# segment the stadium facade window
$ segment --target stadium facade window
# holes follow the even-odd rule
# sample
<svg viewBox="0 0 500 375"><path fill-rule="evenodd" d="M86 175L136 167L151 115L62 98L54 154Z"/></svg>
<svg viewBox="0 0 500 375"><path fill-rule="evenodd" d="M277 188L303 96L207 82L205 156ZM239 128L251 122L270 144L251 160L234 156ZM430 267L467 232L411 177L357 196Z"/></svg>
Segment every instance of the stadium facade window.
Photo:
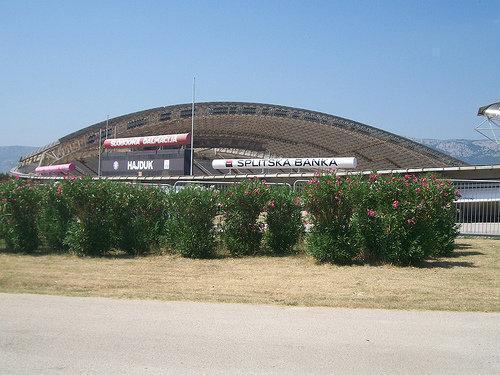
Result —
<svg viewBox="0 0 500 375"><path fill-rule="evenodd" d="M298 113L292 113L291 117L295 119L299 118L300 116L300 114Z"/></svg>
<svg viewBox="0 0 500 375"><path fill-rule="evenodd" d="M142 126L146 124L146 118L142 118L138 119L132 120L127 123L127 129L131 129Z"/></svg>
<svg viewBox="0 0 500 375"><path fill-rule="evenodd" d="M107 129L102 129L101 132L101 138L105 139L108 138L112 137L113 131L112 127Z"/></svg>
<svg viewBox="0 0 500 375"><path fill-rule="evenodd" d="M304 117L304 121L305 120L313 122L320 122L320 121L317 117L309 115L305 115Z"/></svg>
<svg viewBox="0 0 500 375"><path fill-rule="evenodd" d="M186 118L191 117L192 113L192 110L190 109L185 109L180 111L180 117L182 118Z"/></svg>
<svg viewBox="0 0 500 375"><path fill-rule="evenodd" d="M287 111L279 109L275 109L274 114L274 116L281 117L286 117L287 115Z"/></svg>
<svg viewBox="0 0 500 375"><path fill-rule="evenodd" d="M263 108L261 112L262 115L270 115L271 113L271 109L269 108Z"/></svg>
<svg viewBox="0 0 500 375"><path fill-rule="evenodd" d="M229 107L229 114L237 114L238 112L238 108L236 107Z"/></svg>
<svg viewBox="0 0 500 375"><path fill-rule="evenodd" d="M228 113L228 107L216 107L211 110L211 114L215 115L226 114Z"/></svg>
<svg viewBox="0 0 500 375"><path fill-rule="evenodd" d="M92 135L88 136L87 140L87 144L92 144L96 142L96 134L90 134Z"/></svg>
<svg viewBox="0 0 500 375"><path fill-rule="evenodd" d="M256 108L254 107L243 107L242 112L242 114L255 114L256 112Z"/></svg>
<svg viewBox="0 0 500 375"><path fill-rule="evenodd" d="M165 112L160 114L160 121L166 121L171 119L171 112Z"/></svg>

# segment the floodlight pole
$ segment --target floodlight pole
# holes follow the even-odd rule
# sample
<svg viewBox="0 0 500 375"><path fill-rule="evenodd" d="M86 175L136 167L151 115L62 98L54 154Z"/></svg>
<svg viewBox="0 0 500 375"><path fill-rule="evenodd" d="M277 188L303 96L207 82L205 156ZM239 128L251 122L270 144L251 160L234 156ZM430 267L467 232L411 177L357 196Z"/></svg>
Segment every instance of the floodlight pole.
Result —
<svg viewBox="0 0 500 375"><path fill-rule="evenodd" d="M98 154L98 178L100 178L101 174L101 150L102 134L102 130L100 127L99 132L99 137Z"/></svg>
<svg viewBox="0 0 500 375"><path fill-rule="evenodd" d="M101 164L102 144L102 128L99 129L99 134L98 159L98 176L100 179L101 175ZM106 138L107 140L108 129L109 119L109 115L107 115L106 126Z"/></svg>
<svg viewBox="0 0 500 375"><path fill-rule="evenodd" d="M193 92L192 103L191 124L191 142L190 163L190 175L193 176L194 148L194 127L195 107L195 77L193 77Z"/></svg>

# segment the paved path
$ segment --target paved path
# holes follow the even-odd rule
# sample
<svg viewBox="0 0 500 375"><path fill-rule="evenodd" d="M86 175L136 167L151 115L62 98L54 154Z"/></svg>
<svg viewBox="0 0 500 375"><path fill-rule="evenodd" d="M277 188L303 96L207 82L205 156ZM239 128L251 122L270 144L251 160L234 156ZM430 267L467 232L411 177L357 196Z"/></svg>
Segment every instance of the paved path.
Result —
<svg viewBox="0 0 500 375"><path fill-rule="evenodd" d="M266 306L125 300L49 296L0 294L0 374L233 374L397 374L489 374L500 373L499 357L500 347L500 314L433 312L419 312Z"/></svg>

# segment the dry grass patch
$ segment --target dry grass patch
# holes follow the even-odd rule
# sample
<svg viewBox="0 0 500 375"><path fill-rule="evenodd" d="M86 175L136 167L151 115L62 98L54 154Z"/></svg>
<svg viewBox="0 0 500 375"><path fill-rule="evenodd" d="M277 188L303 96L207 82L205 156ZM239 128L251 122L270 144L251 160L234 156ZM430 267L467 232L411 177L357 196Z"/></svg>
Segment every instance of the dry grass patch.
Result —
<svg viewBox="0 0 500 375"><path fill-rule="evenodd" d="M69 255L21 255L0 253L0 292L21 293L33 293L151 299L254 303L316 306L472 311L499 311L498 248L500 241L491 239L459 239L455 256L426 262L422 267L403 268L391 266L336 266L327 264L317 265L309 256L228 258L204 260L187 259L172 255L150 256L132 259L116 258L81 258Z"/></svg>

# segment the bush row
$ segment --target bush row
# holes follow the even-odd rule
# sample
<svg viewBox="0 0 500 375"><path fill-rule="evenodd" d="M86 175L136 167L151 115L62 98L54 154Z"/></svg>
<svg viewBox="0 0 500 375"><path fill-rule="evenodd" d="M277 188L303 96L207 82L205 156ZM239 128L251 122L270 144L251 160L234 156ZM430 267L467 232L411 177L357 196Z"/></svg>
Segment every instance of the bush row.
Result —
<svg viewBox="0 0 500 375"><path fill-rule="evenodd" d="M450 255L457 232L455 226L455 191L450 183L433 177L383 177L379 176L342 178L334 175L324 175L310 180L300 196L286 186L269 186L258 178L233 185L226 191L189 186L176 193L157 188L126 184L102 180L96 181L89 179L64 180L53 184L35 184L18 180L8 180L0 183L0 236L10 250L24 252L33 252L40 246L59 251L69 251L81 255L100 256L114 249L120 249L131 255L140 255L166 246L186 257L200 258L213 257L220 248L233 256L253 255L264 252L279 255L291 253L304 233L303 212L307 212L305 219L311 226L306 238L307 251L317 260L345 264L356 262L386 262L403 265L414 264L428 257Z"/></svg>
<svg viewBox="0 0 500 375"><path fill-rule="evenodd" d="M186 257L205 258L214 256L219 238L226 251L235 256L250 255L264 251L277 254L289 253L298 240L302 229L300 207L294 204L294 195L290 190L271 189L261 181L255 180L233 186L228 192L221 194L218 190L189 186L176 193L157 188L119 183L105 180L71 179L51 184L38 184L12 179L0 184L0 236L10 250L31 253L37 250L39 246L57 251L69 251L79 255L100 256L114 249L122 250L131 255L139 255L167 247ZM269 212L265 214L266 206L270 201ZM264 227L268 228L263 240Z"/></svg>

